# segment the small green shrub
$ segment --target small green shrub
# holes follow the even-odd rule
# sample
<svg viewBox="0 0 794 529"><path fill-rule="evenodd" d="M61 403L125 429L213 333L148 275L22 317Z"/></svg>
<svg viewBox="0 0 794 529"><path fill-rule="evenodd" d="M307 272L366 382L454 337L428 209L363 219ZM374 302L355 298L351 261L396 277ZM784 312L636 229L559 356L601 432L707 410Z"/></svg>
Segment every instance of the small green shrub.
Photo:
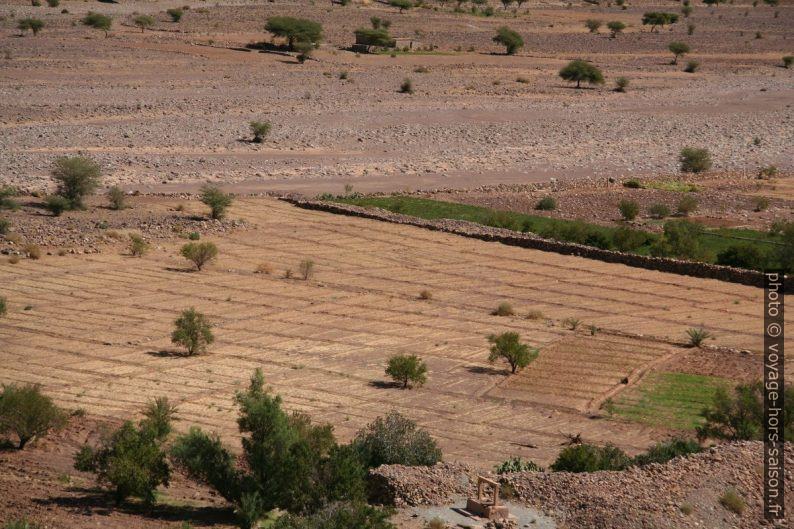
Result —
<svg viewBox="0 0 794 529"><path fill-rule="evenodd" d="M559 71L559 76L564 80L577 83L575 88L579 88L582 81L586 82L592 85L597 85L604 84L604 78L601 70L587 61L581 60L573 60Z"/></svg>
<svg viewBox="0 0 794 529"><path fill-rule="evenodd" d="M629 86L630 82L626 77L620 77L616 79L615 84L615 91L618 92L622 92L620 93L626 92L626 88Z"/></svg>
<svg viewBox="0 0 794 529"><path fill-rule="evenodd" d="M375 468L384 464L398 464L412 466L431 466L441 460L442 454L439 448L428 432L417 427L416 423L393 410L384 417L379 417L357 433L352 443L353 448L364 465L369 468Z"/></svg>
<svg viewBox="0 0 794 529"><path fill-rule="evenodd" d="M497 34L492 38L493 42L503 45L506 50L506 54L511 55L515 54L524 44L522 37L515 31L505 26L497 28Z"/></svg>
<svg viewBox="0 0 794 529"><path fill-rule="evenodd" d="M181 247L181 255L185 258L193 262L197 269L197 270L201 271L203 267L217 256L218 252L217 246L211 242L202 242L198 243L189 243Z"/></svg>
<svg viewBox="0 0 794 529"><path fill-rule="evenodd" d="M151 16L145 15L138 15L133 18L133 24L140 28L143 33L146 28L150 27L154 24L154 20Z"/></svg>
<svg viewBox="0 0 794 529"><path fill-rule="evenodd" d="M639 230L634 230L626 226L622 226L613 232L612 239L612 243L617 250L624 252L628 252L633 251L647 243L649 239L646 232Z"/></svg>
<svg viewBox="0 0 794 529"><path fill-rule="evenodd" d="M645 452L634 457L634 464L641 466L653 463L664 463L678 457L701 452L702 449L697 441L680 437L675 438L657 443L652 446Z"/></svg>
<svg viewBox="0 0 794 529"><path fill-rule="evenodd" d="M9 228L11 227L11 223L8 219L0 218L0 235L5 235L9 233Z"/></svg>
<svg viewBox="0 0 794 529"><path fill-rule="evenodd" d="M169 16L171 17L173 23L179 23L184 13L184 11L180 8L171 8L166 11Z"/></svg>
<svg viewBox="0 0 794 529"><path fill-rule="evenodd" d="M623 186L627 188L634 189L638 189L642 188L642 184L637 180L628 180L624 182L623 181Z"/></svg>
<svg viewBox="0 0 794 529"><path fill-rule="evenodd" d="M172 343L184 346L187 350L189 356L206 352L206 347L214 342L214 336L211 330L212 326L205 316L192 308L183 311L178 319L174 321L175 328L171 336Z"/></svg>
<svg viewBox="0 0 794 529"><path fill-rule="evenodd" d="M51 195L46 198L45 203L45 208L53 214L53 216L59 216L65 211L71 209L71 201L64 197L60 195Z"/></svg>
<svg viewBox="0 0 794 529"><path fill-rule="evenodd" d="M589 31L591 33L598 33L599 28L603 25L603 21L595 19L587 19L585 22L585 26Z"/></svg>
<svg viewBox="0 0 794 529"><path fill-rule="evenodd" d="M577 473L586 472L593 472L603 470L625 470L631 463L631 459L621 450L610 443L603 447L583 443L569 446L562 450L550 468L554 471L573 472Z"/></svg>
<svg viewBox="0 0 794 529"><path fill-rule="evenodd" d="M150 246L141 235L135 234L129 234L130 242L130 255L137 257L141 257L148 251Z"/></svg>
<svg viewBox="0 0 794 529"><path fill-rule="evenodd" d="M744 511L746 507L745 501L735 489L726 489L719 499L720 504L726 509L740 516Z"/></svg>
<svg viewBox="0 0 794 529"><path fill-rule="evenodd" d="M706 171L711 168L712 163L710 154L707 149L687 147L682 149L679 156L679 161L681 165L681 171L687 173L698 173Z"/></svg>
<svg viewBox="0 0 794 529"><path fill-rule="evenodd" d="M695 197L687 195L687 196L682 197L677 206L677 211L680 215L687 216L696 211L698 207L698 201Z"/></svg>
<svg viewBox="0 0 794 529"><path fill-rule="evenodd" d="M406 78L401 85L399 91L401 93L409 94L413 94L415 92L414 91L411 78Z"/></svg>
<svg viewBox="0 0 794 529"><path fill-rule="evenodd" d="M30 384L22 386L15 384L3 384L0 394L0 433L10 433L18 437L17 447L20 451L31 441L45 436L52 430L60 428L66 423L66 414L53 403L52 399L42 394L39 385Z"/></svg>
<svg viewBox="0 0 794 529"><path fill-rule="evenodd" d="M41 20L36 18L29 17L20 20L17 26L17 28L24 32L28 30L32 31L34 35L37 35L39 31L45 27L45 23ZM37 2L39 0L33 0ZM41 5L39 1L38 5Z"/></svg>
<svg viewBox="0 0 794 529"><path fill-rule="evenodd" d="M679 511L680 509L681 513L687 516L691 515L694 511L694 506L690 503L684 503L679 506Z"/></svg>
<svg viewBox="0 0 794 529"><path fill-rule="evenodd" d="M536 203L535 208L536 210L549 211L557 209L557 203L556 199L552 196L549 195L542 198Z"/></svg>
<svg viewBox="0 0 794 529"><path fill-rule="evenodd" d="M127 208L126 201L126 194L121 188L117 186L113 186L108 190L107 195L109 202L109 207L114 210L121 210Z"/></svg>
<svg viewBox="0 0 794 529"><path fill-rule="evenodd" d="M3 529L41 529L40 525L29 521L23 518L21 519L14 519L10 520L3 525Z"/></svg>
<svg viewBox="0 0 794 529"><path fill-rule="evenodd" d="M614 38L624 30L626 26L622 21L611 21L607 23L607 27L611 33L611 38Z"/></svg>
<svg viewBox="0 0 794 529"><path fill-rule="evenodd" d="M396 355L389 358L385 372L390 377L396 382L400 383L404 389L408 389L412 385L421 386L427 381L427 365L416 355Z"/></svg>
<svg viewBox="0 0 794 529"><path fill-rule="evenodd" d="M691 328L686 331L689 338L689 344L696 347L700 347L705 340L711 338L713 335L708 331L701 327L702 328Z"/></svg>
<svg viewBox="0 0 794 529"><path fill-rule="evenodd" d="M678 59L684 55L690 52L690 48L688 44L678 41L674 41L669 44L668 48L670 52L674 54L674 58L671 64L677 64Z"/></svg>
<svg viewBox="0 0 794 529"><path fill-rule="evenodd" d="M0 297L0 317L6 316L7 312L7 301L5 297Z"/></svg>
<svg viewBox="0 0 794 529"><path fill-rule="evenodd" d="M309 280L313 276L314 272L315 264L312 259L303 259L299 264L299 271L303 280Z"/></svg>
<svg viewBox="0 0 794 529"><path fill-rule="evenodd" d="M794 65L794 56L788 55L782 58L784 68L789 69Z"/></svg>
<svg viewBox="0 0 794 529"><path fill-rule="evenodd" d="M431 291L424 289L426 290L422 290L419 294L419 299L426 300L431 300L433 296Z"/></svg>
<svg viewBox="0 0 794 529"><path fill-rule="evenodd" d="M639 204L635 201L624 199L619 202L619 210L624 220L632 220L636 218L639 213L640 208Z"/></svg>
<svg viewBox="0 0 794 529"><path fill-rule="evenodd" d="M497 316L513 316L515 313L511 304L507 302L501 302L497 307L491 314Z"/></svg>
<svg viewBox="0 0 794 529"><path fill-rule="evenodd" d="M671 211L670 207L665 204L658 203L653 205L649 208L649 212L651 216L658 219L662 219L671 216Z"/></svg>
<svg viewBox="0 0 794 529"><path fill-rule="evenodd" d="M99 186L101 182L101 167L94 161L81 156L73 157L60 157L55 160L52 175L57 184L57 194L69 201L69 209L84 209L83 200L85 196L94 192Z"/></svg>
<svg viewBox="0 0 794 529"><path fill-rule="evenodd" d="M563 326L573 331L577 330L577 329L581 323L581 320L577 318L571 317L567 318L563 321Z"/></svg>
<svg viewBox="0 0 794 529"><path fill-rule="evenodd" d="M211 208L211 219L222 219L225 215L226 210L231 204L233 200L233 195L224 192L218 187L210 184L206 184L200 189L201 199L200 201Z"/></svg>
<svg viewBox="0 0 794 529"><path fill-rule="evenodd" d="M497 474L501 474L519 472L542 472L543 468L538 465L534 462L529 460L525 461L518 457L513 457L495 466L495 470Z"/></svg>
<svg viewBox="0 0 794 529"><path fill-rule="evenodd" d="M265 137L269 134L272 129L272 124L268 121L251 121L249 124L253 136L252 142L257 143L262 143Z"/></svg>
<svg viewBox="0 0 794 529"><path fill-rule="evenodd" d="M108 31L112 25L112 18L105 15L89 11L87 15L82 19L82 23L87 26L104 31L106 38Z"/></svg>
<svg viewBox="0 0 794 529"><path fill-rule="evenodd" d="M754 211L759 212L765 211L769 206L769 200L765 197L761 196L757 196L752 198L752 202L754 207Z"/></svg>
<svg viewBox="0 0 794 529"><path fill-rule="evenodd" d="M698 69L700 65L701 64L697 61L692 60L694 61L688 61L684 71L688 73L695 73Z"/></svg>

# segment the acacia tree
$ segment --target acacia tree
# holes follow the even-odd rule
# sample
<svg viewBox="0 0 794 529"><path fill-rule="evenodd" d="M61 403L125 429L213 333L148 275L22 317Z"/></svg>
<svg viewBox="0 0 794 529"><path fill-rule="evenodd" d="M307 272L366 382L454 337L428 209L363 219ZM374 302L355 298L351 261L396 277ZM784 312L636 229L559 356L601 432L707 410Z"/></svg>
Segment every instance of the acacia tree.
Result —
<svg viewBox="0 0 794 529"><path fill-rule="evenodd" d="M225 216L225 211L231 204L233 198L231 194L224 192L217 186L206 184L200 189L201 199L200 201L211 208L211 218L216 220L221 219Z"/></svg>
<svg viewBox="0 0 794 529"><path fill-rule="evenodd" d="M43 21L36 18L29 17L20 20L17 26L24 34L27 30L31 30L34 35L37 35L38 32L46 26Z"/></svg>
<svg viewBox="0 0 794 529"><path fill-rule="evenodd" d="M92 194L99 186L101 182L101 167L91 159L79 156L73 157L60 157L55 160L52 175L57 184L57 195L62 197L69 201L69 209L84 209L83 198L87 195Z"/></svg>
<svg viewBox="0 0 794 529"><path fill-rule="evenodd" d="M590 33L598 33L599 28L601 27L603 23L601 20L593 19L589 19L585 21L585 27L588 29Z"/></svg>
<svg viewBox="0 0 794 529"><path fill-rule="evenodd" d="M611 21L607 23L607 27L611 33L611 38L614 38L626 28L625 24L620 21Z"/></svg>
<svg viewBox="0 0 794 529"><path fill-rule="evenodd" d="M505 26L503 26L497 29L497 34L491 40L506 47L506 54L510 55L515 54L517 50L524 46L524 42L521 36L515 31Z"/></svg>
<svg viewBox="0 0 794 529"><path fill-rule="evenodd" d="M92 28L104 31L105 36L107 39L108 32L112 25L112 18L102 14L89 11L87 15L82 20L83 24Z"/></svg>
<svg viewBox="0 0 794 529"><path fill-rule="evenodd" d="M192 308L183 311L178 319L174 321L175 328L171 336L172 343L181 345L185 347L189 356L202 353L206 351L207 346L214 342L214 336L211 330L212 326L205 316Z"/></svg>
<svg viewBox="0 0 794 529"><path fill-rule="evenodd" d="M0 434L15 434L18 439L17 447L21 450L32 440L44 436L51 430L62 427L66 421L66 416L62 410L56 406L50 398L42 394L39 385L31 385L19 386L15 384L3 385L0 394ZM3 299L2 309L6 307Z"/></svg>
<svg viewBox="0 0 794 529"><path fill-rule="evenodd" d="M678 15L676 14L664 12L647 12L643 14L642 21L642 25L651 25L651 32L658 32L658 27L676 23L678 20Z"/></svg>
<svg viewBox="0 0 794 529"><path fill-rule="evenodd" d="M669 44L668 49L674 54L674 58L672 62L673 65L676 65L679 58L687 53L689 53L690 49L689 45L683 42L678 41L674 41Z"/></svg>
<svg viewBox="0 0 794 529"><path fill-rule="evenodd" d="M140 28L142 33L144 32L146 28L150 27L154 24L154 20L151 16L145 15L140 15L133 18L133 23Z"/></svg>
<svg viewBox="0 0 794 529"><path fill-rule="evenodd" d="M525 367L535 359L540 352L536 349L530 349L528 345L521 343L519 334L515 332L507 332L499 334L491 334L487 338L492 345L489 356L489 362L493 363L501 359L507 361L511 368L511 373L516 373L517 369Z"/></svg>
<svg viewBox="0 0 794 529"><path fill-rule="evenodd" d="M276 36L286 38L288 42L288 46L290 50L295 50L296 43L304 43L314 46L318 45L322 38L322 24L308 19L297 18L284 16L268 17L265 29Z"/></svg>
<svg viewBox="0 0 794 529"><path fill-rule="evenodd" d="M389 358L385 372L389 376L397 382L401 383L403 388L406 389L412 384L419 386L423 385L427 379L426 375L427 367L424 361L416 355L397 355Z"/></svg>
<svg viewBox="0 0 794 529"><path fill-rule="evenodd" d="M598 68L587 61L583 60L574 60L559 71L559 76L566 81L576 82L576 88L580 88L580 82L585 81L592 85L600 84L604 84L604 78L602 72Z"/></svg>

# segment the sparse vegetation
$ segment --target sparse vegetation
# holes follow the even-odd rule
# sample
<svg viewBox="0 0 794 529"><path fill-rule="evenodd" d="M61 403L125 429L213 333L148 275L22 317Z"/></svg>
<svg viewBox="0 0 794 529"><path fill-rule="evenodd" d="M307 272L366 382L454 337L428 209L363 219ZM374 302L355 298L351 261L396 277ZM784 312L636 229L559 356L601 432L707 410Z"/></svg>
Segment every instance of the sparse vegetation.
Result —
<svg viewBox="0 0 794 529"><path fill-rule="evenodd" d="M51 195L46 198L45 203L45 208L53 214L53 216L59 216L65 211L71 209L71 201L60 195Z"/></svg>
<svg viewBox="0 0 794 529"><path fill-rule="evenodd" d="M687 216L696 211L699 204L697 198L688 195L681 198L677 206L677 211L680 215Z"/></svg>
<svg viewBox="0 0 794 529"><path fill-rule="evenodd" d="M0 296L0 317L2 317L6 316L7 312L7 301L5 297Z"/></svg>
<svg viewBox="0 0 794 529"><path fill-rule="evenodd" d="M314 273L315 264L312 259L303 259L299 264L299 271L303 280L306 281L312 277Z"/></svg>
<svg viewBox="0 0 794 529"><path fill-rule="evenodd" d="M16 187L10 186L0 186L0 210L14 210L19 208L19 204L17 202L14 198L18 196L20 192Z"/></svg>
<svg viewBox="0 0 794 529"><path fill-rule="evenodd" d="M633 460L633 464L640 466L647 465L653 463L665 463L675 458L701 452L702 449L697 441L681 437L675 437L667 441L662 441L653 445L645 452L636 456Z"/></svg>
<svg viewBox="0 0 794 529"><path fill-rule="evenodd" d="M212 326L205 316L191 307L183 311L178 319L174 321L175 328L171 336L172 343L184 346L187 350L189 356L205 353L207 346L212 344L214 340L214 336L211 330Z"/></svg>
<svg viewBox="0 0 794 529"><path fill-rule="evenodd" d="M188 260L192 262L196 266L197 270L201 271L203 267L217 256L218 252L217 246L211 242L201 242L197 243L188 243L181 247L181 255Z"/></svg>
<svg viewBox="0 0 794 529"><path fill-rule="evenodd" d="M563 322L563 326L575 332L581 323L581 320L577 318L571 317L564 319Z"/></svg>
<svg viewBox="0 0 794 529"><path fill-rule="evenodd" d="M211 211L211 218L217 220L224 218L226 210L231 204L233 199L231 194L223 192L219 187L210 184L206 184L200 188L201 202L210 207Z"/></svg>
<svg viewBox="0 0 794 529"><path fill-rule="evenodd" d="M141 257L148 251L150 246L141 235L135 234L129 234L130 242L129 250L131 255L137 257Z"/></svg>
<svg viewBox="0 0 794 529"><path fill-rule="evenodd" d="M521 342L519 333L513 332L505 332L500 334L492 334L487 337L488 341L492 344L488 360L493 363L499 360L504 360L510 365L511 373L515 374L519 368L523 368L527 366L538 357L539 353L538 349L531 349L528 345Z"/></svg>
<svg viewBox="0 0 794 529"><path fill-rule="evenodd" d="M498 305L496 309L493 310L491 314L497 316L513 316L515 313L511 304L507 302L503 302Z"/></svg>
<svg viewBox="0 0 794 529"><path fill-rule="evenodd" d="M518 457L513 457L501 463L495 467L496 474L501 474L517 472L542 472L544 469L532 461L525 461Z"/></svg>
<svg viewBox="0 0 794 529"><path fill-rule="evenodd" d="M671 208L665 204L658 203L653 205L649 208L649 212L651 216L657 219L663 219L671 215Z"/></svg>
<svg viewBox="0 0 794 529"><path fill-rule="evenodd" d="M109 203L110 209L115 210L121 210L127 208L126 201L126 194L120 187L116 186L112 186L107 192L107 196Z"/></svg>
<svg viewBox="0 0 794 529"><path fill-rule="evenodd" d="M737 385L732 391L725 387L720 387L714 394L712 402L701 412L705 423L697 429L698 438L702 440L711 439L734 441L739 440L761 440L763 436L764 390L763 382L759 381L754 383ZM791 439L794 434L794 417L788 413L780 416L780 425L784 439ZM784 409L789 405L794 403L794 386L788 385L783 388L776 388L782 395Z"/></svg>
<svg viewBox="0 0 794 529"><path fill-rule="evenodd" d="M573 60L560 70L559 75L562 79L571 82L576 82L576 88L580 88L581 82L586 82L592 85L604 84L604 78L602 72L597 67L586 61L582 60Z"/></svg>
<svg viewBox="0 0 794 529"><path fill-rule="evenodd" d="M416 355L396 355L389 358L385 372L390 377L396 382L400 383L404 389L408 389L412 385L421 386L427 381L427 367L424 361Z"/></svg>
<svg viewBox="0 0 794 529"><path fill-rule="evenodd" d="M746 504L744 500L735 489L728 489L719 497L720 504L726 509L738 515L742 514L746 508Z"/></svg>
<svg viewBox="0 0 794 529"><path fill-rule="evenodd" d="M272 128L272 124L268 121L251 121L249 124L253 136L252 143L262 143L264 139L270 132Z"/></svg>
<svg viewBox="0 0 794 529"><path fill-rule="evenodd" d="M37 18L27 17L19 20L17 27L20 30L24 33L29 30L35 35L45 27L45 23L41 20Z"/></svg>
<svg viewBox="0 0 794 529"><path fill-rule="evenodd" d="M52 430L62 427L66 422L66 414L53 403L52 399L42 393L39 385L30 384L21 386L14 384L3 384L0 394L0 435L14 435L17 439L16 447L21 451L31 441L45 436ZM3 309L6 302L3 300Z"/></svg>
<svg viewBox="0 0 794 529"><path fill-rule="evenodd" d="M782 58L784 68L789 69L794 65L794 56L791 55L787 55Z"/></svg>
<svg viewBox="0 0 794 529"><path fill-rule="evenodd" d="M426 289L423 289L419 294L419 299L424 300L431 300L433 297L432 292Z"/></svg>

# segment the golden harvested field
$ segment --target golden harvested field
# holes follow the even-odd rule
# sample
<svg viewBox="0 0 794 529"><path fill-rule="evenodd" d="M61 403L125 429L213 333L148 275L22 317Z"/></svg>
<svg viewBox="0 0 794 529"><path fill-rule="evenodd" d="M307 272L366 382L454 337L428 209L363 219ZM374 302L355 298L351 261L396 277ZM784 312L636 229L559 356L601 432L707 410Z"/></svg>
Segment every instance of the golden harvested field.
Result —
<svg viewBox="0 0 794 529"><path fill-rule="evenodd" d="M632 423L591 419L573 408L618 386L623 376L679 349L656 342L599 335L591 339L586 326L683 339L686 329L703 324L716 335L715 344L760 350L762 290L745 286L654 272L555 254L521 249L408 227L299 209L270 198L239 198L229 217L248 221L250 228L211 238L221 249L218 261L201 272L188 272L177 251L184 239L167 240L141 259L125 256L122 248L91 255L47 256L14 264L0 262L0 294L9 299L9 314L0 324L0 381L37 382L62 405L120 419L127 418L154 396L167 395L179 404L179 430L198 423L231 438L237 433L232 394L245 385L253 369L261 366L269 383L290 409L307 411L317 420L331 422L342 439L392 407L413 418L440 440L447 459L491 463L516 454L545 464L557 454L563 433L579 433L592 442L615 442L629 451L637 451L665 432ZM487 363L487 333L516 330L532 345L541 347L540 359L513 384L529 394L506 398L493 389L507 377L501 366ZM194 305L215 323L216 342L206 356L184 357L169 343L173 322L180 310ZM385 359L396 353L418 353L429 363L429 382L422 388L406 391L383 385ZM284 278L284 271L307 257L316 261L316 275L308 281ZM178 205L175 199L140 197L133 206L163 211ZM557 393L530 394L553 384L554 370L579 363L578 370L565 369ZM512 303L516 317L494 317L490 313L502 300ZM583 320L577 337L559 323L570 316ZM198 202L187 202L185 216L204 211ZM526 319L529 310L542 310L545 319ZM253 273L262 262L271 266L272 274ZM432 291L432 300L417 299L423 288ZM544 379L532 381L534 371L540 372ZM587 394L573 393L579 385ZM598 365L601 355L608 368Z"/></svg>

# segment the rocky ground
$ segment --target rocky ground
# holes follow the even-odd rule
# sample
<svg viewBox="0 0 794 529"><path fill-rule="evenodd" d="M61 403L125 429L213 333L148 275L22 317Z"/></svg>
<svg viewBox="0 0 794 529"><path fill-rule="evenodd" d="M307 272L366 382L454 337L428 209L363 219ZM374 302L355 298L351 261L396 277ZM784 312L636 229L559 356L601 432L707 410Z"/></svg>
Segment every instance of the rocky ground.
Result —
<svg viewBox="0 0 794 529"><path fill-rule="evenodd" d="M762 518L762 444L757 442L740 442L719 445L694 456L676 459L665 464L654 464L619 472L602 472L578 474L545 472L530 472L507 474L500 477L513 491L512 501L525 501L557 520L559 527L593 528L597 527L619 529L683 527L728 528L755 528L769 524ZM398 505L423 505L442 504L461 494L473 494L476 481L470 478L477 473L475 469L459 465L440 464L432 468L386 466L373 471ZM735 490L743 499L747 506L741 514L733 513L722 506L719 499L726 490ZM787 470L786 507L793 506L791 476ZM794 463L794 448L787 442L785 452L786 464Z"/></svg>

